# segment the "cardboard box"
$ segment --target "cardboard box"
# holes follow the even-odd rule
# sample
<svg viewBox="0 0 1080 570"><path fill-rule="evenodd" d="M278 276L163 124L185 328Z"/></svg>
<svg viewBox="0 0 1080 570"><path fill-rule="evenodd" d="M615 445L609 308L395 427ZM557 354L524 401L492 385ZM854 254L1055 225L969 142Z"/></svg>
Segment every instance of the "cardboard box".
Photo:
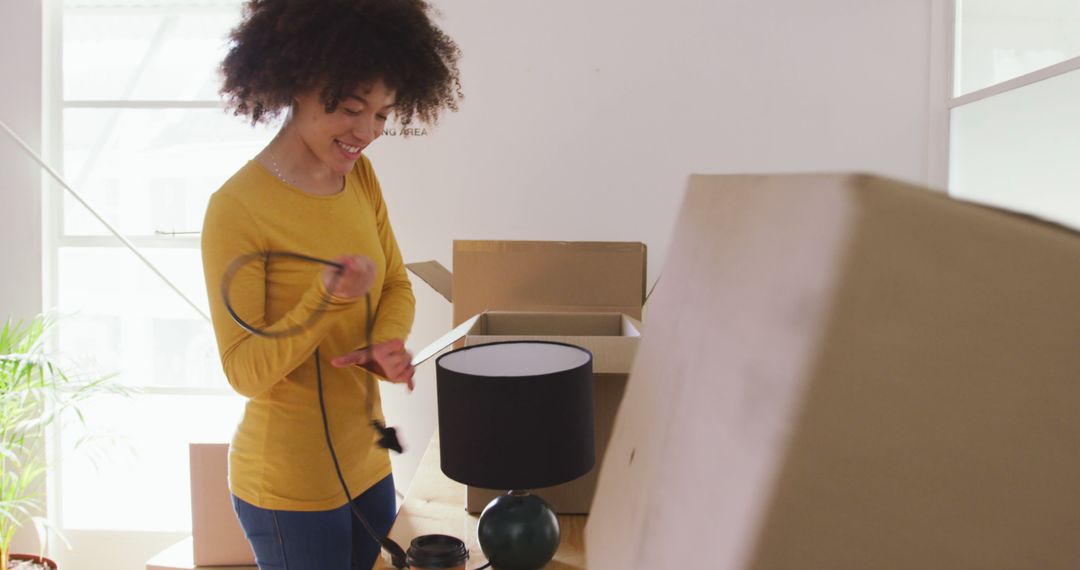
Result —
<svg viewBox="0 0 1080 570"><path fill-rule="evenodd" d="M453 275L435 261L409 265L409 269L454 303L454 320L458 328L417 354L416 364L463 338L466 345L512 340L551 340L583 346L594 353L597 467L587 475L565 484L537 491L559 514L588 513L603 455L624 390L626 377L641 335L640 317L645 297L646 247L641 243L560 242L507 242L455 241ZM466 509L479 513L499 491L467 487Z"/></svg>
<svg viewBox="0 0 1080 570"><path fill-rule="evenodd" d="M641 323L621 313L534 313L488 312L482 314L464 338L467 346L514 340L538 340L569 343L588 349L593 353L594 393L594 419L596 467L586 475L567 483L533 491L548 502L555 512L562 514L588 514L595 491L599 470L624 392L629 372L641 335ZM466 507L469 512L480 512L492 500L507 491L466 487Z"/></svg>
<svg viewBox="0 0 1080 570"><path fill-rule="evenodd" d="M586 533L587 566L592 570L700 567L734 569L826 568L836 570L935 568L1079 568L1080 546L1073 531L1080 522L1080 412L1080 234L1027 217L962 202L896 181L853 175L788 175L784 176L693 176L684 201L658 289L650 301L649 334L642 339L604 463Z"/></svg>
<svg viewBox="0 0 1080 570"><path fill-rule="evenodd" d="M234 566L255 564L254 554L233 510L231 494L228 488L228 443L190 443L189 448L191 479L193 561L196 566Z"/></svg>

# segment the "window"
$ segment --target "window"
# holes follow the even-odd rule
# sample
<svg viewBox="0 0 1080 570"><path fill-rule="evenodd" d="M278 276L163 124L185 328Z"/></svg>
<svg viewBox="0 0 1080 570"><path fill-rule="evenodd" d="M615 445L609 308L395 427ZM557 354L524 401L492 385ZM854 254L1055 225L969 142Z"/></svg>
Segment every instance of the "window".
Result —
<svg viewBox="0 0 1080 570"><path fill-rule="evenodd" d="M118 381L141 390L134 398L98 401L85 409L90 428L115 435L115 441L100 448L100 453L67 454L76 441L73 433L60 432L57 447L67 459L59 465L52 489L54 512L66 534L83 530L186 532L190 527L187 445L188 441L228 441L244 404L229 388L221 371L208 314L197 235L209 195L271 138L271 130L254 129L221 109L217 65L225 54L227 33L240 19L240 0L55 0L58 21L48 39L59 55L53 122L53 159L69 183L196 305L189 305L106 230L82 205L69 196L51 201L49 304L63 313L58 343L65 354L92 355L96 370L118 373Z"/></svg>
<svg viewBox="0 0 1080 570"><path fill-rule="evenodd" d="M1080 139L1080 51L1080 3L1075 0L955 0L953 84L948 105L950 109L949 192L954 196L1031 214L1075 227L1080 227Z"/></svg>

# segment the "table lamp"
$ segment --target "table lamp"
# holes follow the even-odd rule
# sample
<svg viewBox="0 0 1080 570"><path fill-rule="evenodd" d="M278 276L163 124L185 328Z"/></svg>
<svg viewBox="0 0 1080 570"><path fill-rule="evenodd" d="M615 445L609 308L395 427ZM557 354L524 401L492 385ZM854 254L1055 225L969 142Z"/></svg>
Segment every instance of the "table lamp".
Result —
<svg viewBox="0 0 1080 570"><path fill-rule="evenodd" d="M529 494L528 490L562 484L588 473L595 464L593 409L592 354L584 348L562 343L534 341L509 341L465 347L445 354L436 361L441 463L442 471L453 480L475 487L512 491L488 503L481 515L476 533L482 550L495 570L538 570L550 561L559 545L560 531L556 515L542 498Z"/></svg>

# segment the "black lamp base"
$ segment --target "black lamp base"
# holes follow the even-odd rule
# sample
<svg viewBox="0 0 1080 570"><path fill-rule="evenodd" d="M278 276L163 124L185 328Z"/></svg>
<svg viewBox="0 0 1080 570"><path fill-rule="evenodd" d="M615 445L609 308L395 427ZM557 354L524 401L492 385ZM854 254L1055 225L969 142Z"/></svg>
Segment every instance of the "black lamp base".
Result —
<svg viewBox="0 0 1080 570"><path fill-rule="evenodd" d="M550 506L542 498L523 492L512 491L493 500L484 509L479 520L477 533L481 548L494 570L540 570L551 560L558 548L560 537L559 523Z"/></svg>

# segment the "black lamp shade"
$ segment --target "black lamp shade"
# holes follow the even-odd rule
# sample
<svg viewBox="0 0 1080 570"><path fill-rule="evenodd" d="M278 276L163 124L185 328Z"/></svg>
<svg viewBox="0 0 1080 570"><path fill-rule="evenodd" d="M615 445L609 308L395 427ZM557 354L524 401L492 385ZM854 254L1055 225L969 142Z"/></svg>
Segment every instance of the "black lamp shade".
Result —
<svg viewBox="0 0 1080 570"><path fill-rule="evenodd" d="M592 355L586 349L569 344L535 341L511 341L465 347L443 355L436 361L441 463L442 471L450 478L465 484L482 488L524 490L548 487L569 481L588 473L595 464L594 441Z"/></svg>

